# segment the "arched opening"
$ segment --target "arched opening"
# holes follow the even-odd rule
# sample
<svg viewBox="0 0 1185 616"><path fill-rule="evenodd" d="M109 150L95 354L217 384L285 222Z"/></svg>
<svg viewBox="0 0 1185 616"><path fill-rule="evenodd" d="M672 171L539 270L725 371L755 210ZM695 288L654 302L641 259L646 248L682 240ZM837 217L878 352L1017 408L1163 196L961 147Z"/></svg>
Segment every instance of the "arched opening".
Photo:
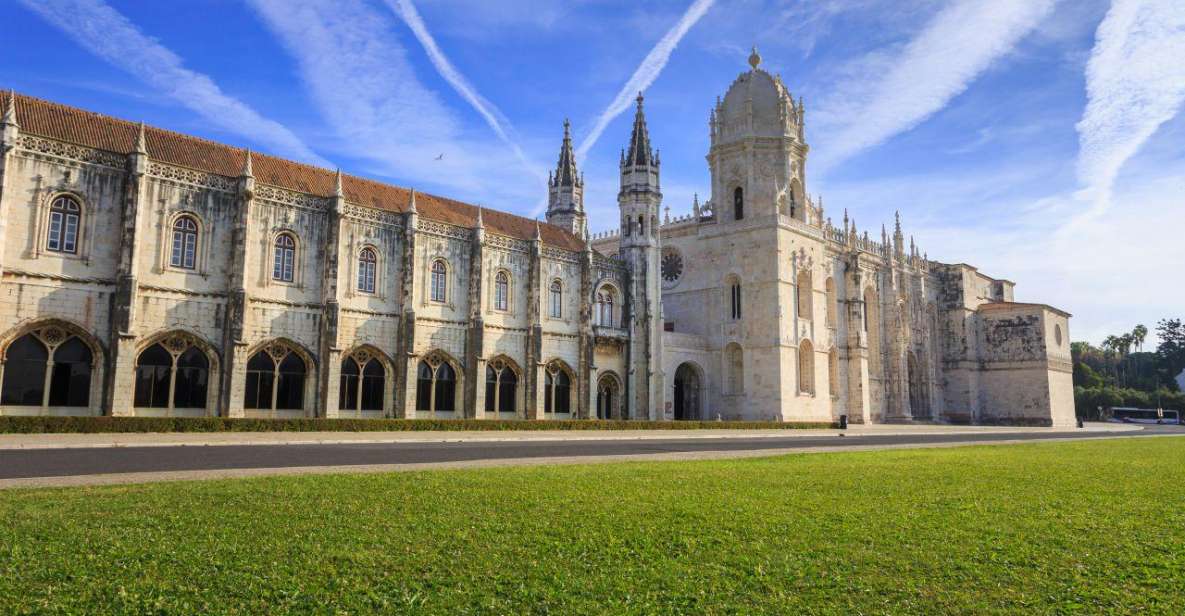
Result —
<svg viewBox="0 0 1185 616"><path fill-rule="evenodd" d="M839 363L837 350L833 347L828 354L828 373L829 391L832 398L838 398L840 394L839 375Z"/></svg>
<svg viewBox="0 0 1185 616"><path fill-rule="evenodd" d="M570 415L572 411L572 383L574 379L567 365L557 360L548 364L545 370L545 393L544 408L545 416Z"/></svg>
<svg viewBox="0 0 1185 616"><path fill-rule="evenodd" d="M433 302L445 302L447 298L447 266L444 260L438 259L432 263L430 270L430 297Z"/></svg>
<svg viewBox="0 0 1185 616"><path fill-rule="evenodd" d="M0 382L0 406L36 407L40 414L50 407L76 409L90 407L92 374L96 364L92 348L77 335L62 327L50 325L29 332L14 340L0 355L3 378Z"/></svg>
<svg viewBox="0 0 1185 616"><path fill-rule="evenodd" d="M798 316L800 319L811 320L813 317L813 301L812 276L809 270L804 269L798 274L796 283Z"/></svg>
<svg viewBox="0 0 1185 616"><path fill-rule="evenodd" d="M551 283L549 291L549 313L552 318L562 318L563 312L563 289L562 282L557 279Z"/></svg>
<svg viewBox="0 0 1185 616"><path fill-rule="evenodd" d="M801 221L806 222L806 200L803 188L801 183L797 178L791 181L789 191L789 199L790 217Z"/></svg>
<svg viewBox="0 0 1185 616"><path fill-rule="evenodd" d="M623 419L620 408L621 401L621 385L619 380L615 375L608 373L603 375L598 379L597 394L597 419L607 420L612 419Z"/></svg>
<svg viewBox="0 0 1185 616"><path fill-rule="evenodd" d="M134 397L134 406L139 409L166 409L166 415L177 409L207 409L210 372L210 362L205 352L197 346L197 340L186 334L172 334L142 350L137 358Z"/></svg>
<svg viewBox="0 0 1185 616"><path fill-rule="evenodd" d="M799 393L806 395L814 395L815 389L814 354L812 343L808 340L801 340L799 347Z"/></svg>
<svg viewBox="0 0 1185 616"><path fill-rule="evenodd" d="M867 337L868 359L871 378L881 378L879 373L881 364L880 353L879 301L875 289L871 286L865 289L863 297L864 301L864 327Z"/></svg>
<svg viewBox="0 0 1185 616"><path fill-rule="evenodd" d="M702 398L701 391L701 382L699 371L691 363L683 363L676 369L674 381L673 403L674 411L674 419L678 421L697 420L702 418L700 403Z"/></svg>
<svg viewBox="0 0 1185 616"><path fill-rule="evenodd" d="M366 411L372 412L383 411L385 407L386 379L386 369L382 360L374 353L366 349L361 349L343 358L341 368L338 411L353 411L359 416Z"/></svg>
<svg viewBox="0 0 1185 616"><path fill-rule="evenodd" d="M925 389L922 371L912 350L906 354L910 409L913 418L928 418L930 414L927 395Z"/></svg>
<svg viewBox="0 0 1185 616"><path fill-rule="evenodd" d="M357 290L362 293L375 294L377 287L377 266L378 260L376 251L369 247L361 250L358 257L358 269Z"/></svg>
<svg viewBox="0 0 1185 616"><path fill-rule="evenodd" d="M735 189L733 193L734 219L738 221L744 219L744 192L742 188L738 186Z"/></svg>
<svg viewBox="0 0 1185 616"><path fill-rule="evenodd" d="M743 393L744 389L744 369L743 352L740 346L736 343L732 343L725 348L726 379L727 391L729 395L737 395Z"/></svg>
<svg viewBox="0 0 1185 616"><path fill-rule="evenodd" d="M729 275L725 281L725 285L729 292L729 318L733 320L738 320L742 318L742 298L743 300L741 283L738 277L734 275Z"/></svg>
<svg viewBox="0 0 1185 616"><path fill-rule="evenodd" d="M295 281L296 265L295 257L297 244L294 236L289 233L282 233L275 238L274 247L273 280L290 283Z"/></svg>
<svg viewBox="0 0 1185 616"><path fill-rule="evenodd" d="M836 317L837 307L837 299L835 283L833 277L828 277L825 282L825 293L826 297L825 316L825 324L829 327L836 327L837 323Z"/></svg>
<svg viewBox="0 0 1185 616"><path fill-rule="evenodd" d="M63 195L54 199L51 205L47 232L46 249L53 252L73 254L78 254L82 209L79 201L71 196Z"/></svg>
<svg viewBox="0 0 1185 616"><path fill-rule="evenodd" d="M610 285L607 284L600 287L595 294L594 301L594 325L605 327L618 327L616 290Z"/></svg>
<svg viewBox="0 0 1185 616"><path fill-rule="evenodd" d="M304 411L306 381L308 366L305 360L295 348L286 343L276 342L265 346L250 357L247 363L244 405L245 409L260 410L267 411L270 416L275 416L276 411Z"/></svg>
<svg viewBox="0 0 1185 616"><path fill-rule="evenodd" d="M508 360L504 358L496 358L487 363L486 370L485 413L497 413L516 414L518 409L518 385L519 377L515 366Z"/></svg>
<svg viewBox="0 0 1185 616"><path fill-rule="evenodd" d="M457 371L449 360L439 353L434 353L419 362L417 373L417 411L425 411L433 414L443 412L456 412Z"/></svg>
<svg viewBox="0 0 1185 616"><path fill-rule="evenodd" d="M508 311L509 307L510 281L509 274L505 271L500 271L495 275L494 294L494 308L498 311Z"/></svg>
<svg viewBox="0 0 1185 616"><path fill-rule="evenodd" d="M196 268L198 244L198 226L196 221L192 216L184 215L179 217L173 222L172 233L172 241L170 259L170 266L178 268L192 270Z"/></svg>

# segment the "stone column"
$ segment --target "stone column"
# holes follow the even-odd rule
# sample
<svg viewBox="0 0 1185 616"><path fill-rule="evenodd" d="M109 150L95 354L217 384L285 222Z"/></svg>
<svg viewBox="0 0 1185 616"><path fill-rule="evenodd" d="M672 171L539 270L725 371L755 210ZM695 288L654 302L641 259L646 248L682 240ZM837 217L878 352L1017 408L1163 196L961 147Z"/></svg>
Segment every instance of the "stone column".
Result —
<svg viewBox="0 0 1185 616"><path fill-rule="evenodd" d="M330 206L326 214L326 227L325 240L322 250L324 257L324 266L322 282L322 306L323 314L320 325L318 359L320 364L318 374L320 381L319 393L314 414L321 417L338 417L341 359L341 349L339 345L340 323L340 295L341 230L345 201L342 175L339 169L335 176L334 193L330 200Z"/></svg>
<svg viewBox="0 0 1185 616"><path fill-rule="evenodd" d="M482 308L484 269L484 255L485 231L480 208L471 241L470 266L468 285L469 324L466 340L466 351L463 359L465 373L462 412L463 418L477 418L481 412L478 408L479 390L484 390L484 359L484 324Z"/></svg>
<svg viewBox="0 0 1185 616"><path fill-rule="evenodd" d="M140 247L146 239L141 234L142 218L145 213L147 182L145 177L149 160L144 124L140 124L134 150L128 157L128 171L125 178L123 201L121 212L121 233L118 240L120 249L116 278L116 289L112 299L112 316L110 324L110 353L105 396L111 416L129 416L134 414L134 396L136 337L135 325L138 290L138 266L140 259Z"/></svg>
<svg viewBox="0 0 1185 616"><path fill-rule="evenodd" d="M527 297L528 334L526 343L523 385L526 393L524 419L539 419L543 418L542 381L542 329L539 308L539 299L542 264L542 243L541 232L537 226L535 236L531 243L531 249L528 268Z"/></svg>
<svg viewBox="0 0 1185 616"><path fill-rule="evenodd" d="M10 91L4 114L0 120L0 246L4 245L6 233L7 209L5 202L7 173L10 163L11 154L16 148L19 136L19 126L16 115L16 105L15 94ZM3 273L4 251L0 248L0 277Z"/></svg>
<svg viewBox="0 0 1185 616"><path fill-rule="evenodd" d="M586 239L585 247L581 255L580 305L579 320L579 364L577 368L578 392L578 403L575 416L580 419L587 419L595 416L591 399L595 386L593 382L594 344L591 320L591 302L593 279L593 253L590 239Z"/></svg>
<svg viewBox="0 0 1185 616"><path fill-rule="evenodd" d="M399 299L401 318L395 356L395 396L393 414L395 418L405 418L414 417L415 399L414 392L416 369L414 350L416 316L414 308L415 286L415 275L418 265L416 258L416 234L418 219L415 193L413 189L409 197L409 208L404 217L404 230Z"/></svg>
<svg viewBox="0 0 1185 616"><path fill-rule="evenodd" d="M248 347L245 334L247 312L250 301L246 291L249 265L256 260L251 257L255 245L248 233L255 192L251 151L245 153L243 170L240 175L233 218L232 237L227 294L227 304L224 317L222 345L223 355L218 414L227 417L243 417L247 354Z"/></svg>

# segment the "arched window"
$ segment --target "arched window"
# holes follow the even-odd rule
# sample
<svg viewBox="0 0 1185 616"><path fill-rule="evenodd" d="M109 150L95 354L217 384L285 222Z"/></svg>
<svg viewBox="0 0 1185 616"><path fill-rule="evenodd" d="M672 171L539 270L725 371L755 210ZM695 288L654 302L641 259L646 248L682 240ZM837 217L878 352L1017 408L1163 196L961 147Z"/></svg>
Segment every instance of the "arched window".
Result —
<svg viewBox="0 0 1185 616"><path fill-rule="evenodd" d="M515 413L517 409L517 390L518 378L516 373L509 363L499 358L487 364L486 377L485 412Z"/></svg>
<svg viewBox="0 0 1185 616"><path fill-rule="evenodd" d="M143 350L137 358L134 397L134 406L140 408L205 408L207 404L207 394L209 374L209 362L204 352L198 348L186 336L179 335L168 338Z"/></svg>
<svg viewBox="0 0 1185 616"><path fill-rule="evenodd" d="M829 390L832 398L838 398L840 394L839 375L839 366L837 350L833 347L828 354L828 370Z"/></svg>
<svg viewBox="0 0 1185 616"><path fill-rule="evenodd" d="M645 236L645 231L644 216L638 216L637 224L638 226L638 236Z"/></svg>
<svg viewBox="0 0 1185 616"><path fill-rule="evenodd" d="M358 275L357 290L360 292L373 294L376 290L377 266L377 253L371 248L368 247L361 250L358 257Z"/></svg>
<svg viewBox="0 0 1185 616"><path fill-rule="evenodd" d="M740 346L734 343L726 347L725 356L728 393L735 395L743 393L744 389L744 369L743 352Z"/></svg>
<svg viewBox="0 0 1185 616"><path fill-rule="evenodd" d="M196 221L191 216L179 216L172 226L172 248L170 262L171 266L184 269L195 269L198 237L198 227Z"/></svg>
<svg viewBox="0 0 1185 616"><path fill-rule="evenodd" d="M455 410L456 387L457 383L456 372L448 362L437 356L431 356L419 363L417 374L417 410L435 412L450 412Z"/></svg>
<svg viewBox="0 0 1185 616"><path fill-rule="evenodd" d="M571 379L565 366L557 361L547 365L545 376L545 414L569 414L571 410Z"/></svg>
<svg viewBox="0 0 1185 616"><path fill-rule="evenodd" d="M617 378L611 374L604 374L598 382L597 397L597 418L602 420L613 419L619 414L618 405L620 402L620 388Z"/></svg>
<svg viewBox="0 0 1185 616"><path fill-rule="evenodd" d="M563 293L562 288L562 283L558 280L551 282L549 299L550 310L550 316L553 318L562 318L562 297Z"/></svg>
<svg viewBox="0 0 1185 616"><path fill-rule="evenodd" d="M810 271L805 269L798 274L796 287L797 295L798 318L809 320L813 318L813 302L812 277Z"/></svg>
<svg viewBox="0 0 1185 616"><path fill-rule="evenodd" d="M0 404L18 406L61 407L88 407L93 361L91 349L76 336L71 336L59 328L51 326L25 335L13 342L5 352L4 375L0 390Z"/></svg>
<svg viewBox="0 0 1185 616"><path fill-rule="evenodd" d="M808 395L813 395L815 391L814 380L814 359L813 346L809 340L801 340L799 347L799 392Z"/></svg>
<svg viewBox="0 0 1185 616"><path fill-rule="evenodd" d="M867 335L867 345L869 356L869 368L874 372L873 376L879 377L880 356L879 323L879 311L878 300L875 289L869 286L864 293L864 328Z"/></svg>
<svg viewBox="0 0 1185 616"><path fill-rule="evenodd" d="M295 267L296 243L294 237L286 232L277 236L274 245L274 258L273 279L282 282L293 282L295 278Z"/></svg>
<svg viewBox="0 0 1185 616"><path fill-rule="evenodd" d="M734 191L733 197L734 205L734 216L735 220L742 220L744 217L744 200L743 189L738 186Z"/></svg>
<svg viewBox="0 0 1185 616"><path fill-rule="evenodd" d="M507 311L509 304L509 275L504 271L500 271L495 275L494 294L494 309L500 311Z"/></svg>
<svg viewBox="0 0 1185 616"><path fill-rule="evenodd" d="M382 411L384 407L385 381L385 369L380 359L360 350L352 356L348 356L342 361L338 410L365 411Z"/></svg>
<svg viewBox="0 0 1185 616"><path fill-rule="evenodd" d="M446 302L447 266L443 260L438 259L432 263L430 274L430 295L431 301L438 302Z"/></svg>
<svg viewBox="0 0 1185 616"><path fill-rule="evenodd" d="M244 407L248 409L279 410L303 410L305 380L307 375L307 366L299 354L284 344L274 344L257 352L248 360Z"/></svg>
<svg viewBox="0 0 1185 616"><path fill-rule="evenodd" d="M742 318L742 288L739 280L734 275L728 279L727 285L729 289L730 297L730 310L729 315L732 320L738 320Z"/></svg>
<svg viewBox="0 0 1185 616"><path fill-rule="evenodd" d="M825 322L828 327L836 327L836 322L837 300L834 279L829 276L825 282L826 305L825 308Z"/></svg>
<svg viewBox="0 0 1185 616"><path fill-rule="evenodd" d="M76 254L78 250L78 238L81 225L81 206L77 200L68 196L58 196L51 204L46 247L49 251Z"/></svg>
<svg viewBox="0 0 1185 616"><path fill-rule="evenodd" d="M594 324L605 327L615 327L614 298L613 290L607 287L603 287L595 296L594 315Z"/></svg>

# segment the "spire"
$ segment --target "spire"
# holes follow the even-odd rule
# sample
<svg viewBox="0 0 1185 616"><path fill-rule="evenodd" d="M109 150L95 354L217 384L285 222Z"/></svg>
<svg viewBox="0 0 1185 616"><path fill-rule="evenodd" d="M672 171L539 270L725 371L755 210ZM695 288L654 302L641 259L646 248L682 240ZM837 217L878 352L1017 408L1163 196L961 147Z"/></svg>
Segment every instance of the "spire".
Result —
<svg viewBox="0 0 1185 616"><path fill-rule="evenodd" d="M140 154L147 154L146 138L145 131L145 124L141 121L138 126L138 132L134 152Z"/></svg>
<svg viewBox="0 0 1185 616"><path fill-rule="evenodd" d="M2 120L0 123L4 125L19 126L16 117L16 106L15 91L10 89L7 103L8 103Z"/></svg>
<svg viewBox="0 0 1185 616"><path fill-rule="evenodd" d="M624 161L623 166L648 166L652 164L653 154L651 149L646 121L643 109L643 95L639 91L636 101L636 110L630 145Z"/></svg>
<svg viewBox="0 0 1185 616"><path fill-rule="evenodd" d="M244 163L242 168L241 177L253 177L253 164L251 151L248 147L245 152L245 156Z"/></svg>
<svg viewBox="0 0 1185 616"><path fill-rule="evenodd" d="M755 46L753 45L751 53L748 59L748 62L752 69L752 70L756 70L761 63L762 59Z"/></svg>
<svg viewBox="0 0 1185 616"><path fill-rule="evenodd" d="M334 196L337 197L344 197L343 178L340 168L338 168L335 173Z"/></svg>
<svg viewBox="0 0 1185 616"><path fill-rule="evenodd" d="M572 145L569 119L564 119L564 133L556 170L552 180L552 186L574 186L582 183L576 167L575 156Z"/></svg>
<svg viewBox="0 0 1185 616"><path fill-rule="evenodd" d="M409 205L408 209L409 213L418 213L416 199L416 192L414 188L410 189Z"/></svg>
<svg viewBox="0 0 1185 616"><path fill-rule="evenodd" d="M541 242L542 240L541 226L539 221L537 218L535 221L535 230L534 241Z"/></svg>
<svg viewBox="0 0 1185 616"><path fill-rule="evenodd" d="M480 229L484 229L483 210L482 206L478 204L477 209L476 223L475 227Z"/></svg>
<svg viewBox="0 0 1185 616"><path fill-rule="evenodd" d="M895 230L894 237L898 238L902 237L902 232L900 215L899 210L895 212Z"/></svg>

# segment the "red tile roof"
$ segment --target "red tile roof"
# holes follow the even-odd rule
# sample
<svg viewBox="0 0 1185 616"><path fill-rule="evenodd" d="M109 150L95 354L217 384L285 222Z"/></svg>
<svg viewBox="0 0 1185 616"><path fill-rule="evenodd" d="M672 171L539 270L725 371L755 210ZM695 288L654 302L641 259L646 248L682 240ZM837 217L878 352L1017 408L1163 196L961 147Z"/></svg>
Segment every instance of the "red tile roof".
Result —
<svg viewBox="0 0 1185 616"><path fill-rule="evenodd" d="M1046 304L1015 302L988 302L977 306L976 311L987 311L1017 309L1027 309L1038 308L1045 309L1068 317L1072 315L1066 312Z"/></svg>
<svg viewBox="0 0 1185 616"><path fill-rule="evenodd" d="M138 129L136 123L23 95L16 94L17 121L22 132L69 143L122 154L129 154L134 150ZM148 155L152 160L228 177L239 177L243 166L245 150L203 139L153 127L145 128ZM334 193L334 172L324 169L252 151L253 174L257 182L299 192L328 197ZM388 211L407 212L411 190L343 173L343 188L348 202ZM424 218L470 228L476 224L477 206L427 193L416 192L417 212ZM535 236L536 220L494 210L484 209L482 218L488 232L530 241ZM582 240L561 228L540 222L541 237L546 245L576 251L584 249ZM0 115L7 109L9 97L0 96Z"/></svg>

